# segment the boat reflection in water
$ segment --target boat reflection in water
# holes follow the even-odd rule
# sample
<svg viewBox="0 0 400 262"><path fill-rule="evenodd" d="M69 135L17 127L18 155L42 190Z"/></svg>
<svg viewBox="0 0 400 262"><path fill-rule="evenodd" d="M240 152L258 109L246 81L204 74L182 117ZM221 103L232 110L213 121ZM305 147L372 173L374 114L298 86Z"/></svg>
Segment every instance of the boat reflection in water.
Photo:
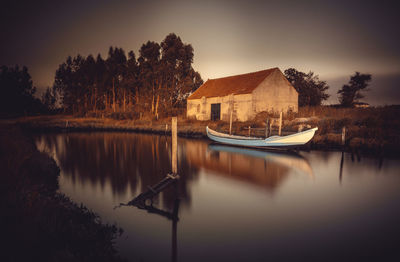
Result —
<svg viewBox="0 0 400 262"><path fill-rule="evenodd" d="M244 148L217 144L208 144L191 142L186 145L187 155L189 161L198 168L202 168L213 171L218 175L223 175L230 178L249 182L254 185L261 186L270 191L275 190L285 180L289 173L294 173L313 177L313 172L307 159L296 153L292 152L274 152L257 149Z"/></svg>

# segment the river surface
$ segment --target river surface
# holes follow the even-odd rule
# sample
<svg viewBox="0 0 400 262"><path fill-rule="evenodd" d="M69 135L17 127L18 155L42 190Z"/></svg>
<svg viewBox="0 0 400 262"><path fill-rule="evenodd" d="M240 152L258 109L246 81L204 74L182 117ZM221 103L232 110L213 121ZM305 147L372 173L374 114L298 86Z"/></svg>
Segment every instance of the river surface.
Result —
<svg viewBox="0 0 400 262"><path fill-rule="evenodd" d="M180 179L168 187L150 201L140 206L124 205L160 181L171 171L171 138L166 136L126 133L95 133L44 134L35 137L38 148L54 157L60 168L59 190L77 203L81 203L100 215L103 222L115 223L125 231L116 241L116 246L121 255L131 261L368 261L400 261L400 159L380 159L360 157L345 153L316 151L292 153L281 153L231 147L213 144L206 140L178 139L178 172Z"/></svg>

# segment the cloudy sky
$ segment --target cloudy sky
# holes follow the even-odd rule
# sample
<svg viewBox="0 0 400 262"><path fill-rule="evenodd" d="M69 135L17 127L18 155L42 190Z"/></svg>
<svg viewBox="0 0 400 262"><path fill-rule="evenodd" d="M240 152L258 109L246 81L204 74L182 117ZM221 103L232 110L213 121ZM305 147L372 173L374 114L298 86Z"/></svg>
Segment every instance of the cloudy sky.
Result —
<svg viewBox="0 0 400 262"><path fill-rule="evenodd" d="M311 70L317 74L331 86L329 103L337 103L337 91L355 71L372 74L373 80L365 101L375 105L400 104L400 26L399 4L395 1L261 1L251 0L211 1L207 0L197 1L185 0L149 1L37 1L10 1L0 9L1 34L0 65L27 65L35 85L41 90L53 83L56 69L69 55L74 56L80 54L84 56L101 53L104 58L110 46L122 47L126 52L132 50L137 54L140 46L148 40L160 42L170 33L176 33L184 42L192 45L195 53L194 67L201 75L204 80L220 77L256 71L278 66L283 71L290 67L306 72Z"/></svg>

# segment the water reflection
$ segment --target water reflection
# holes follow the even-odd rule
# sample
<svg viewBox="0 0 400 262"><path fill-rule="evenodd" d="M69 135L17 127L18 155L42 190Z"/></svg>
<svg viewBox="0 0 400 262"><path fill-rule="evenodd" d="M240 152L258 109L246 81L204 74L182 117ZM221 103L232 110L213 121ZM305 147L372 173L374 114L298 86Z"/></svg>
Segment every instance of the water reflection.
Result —
<svg viewBox="0 0 400 262"><path fill-rule="evenodd" d="M177 189L176 185L179 180L179 175L174 175L168 174L165 178L155 185L148 188L148 190L140 194L126 204L122 203L117 208L123 206L133 206L146 211L151 214L156 214L166 218L172 221L171 239L171 261L173 262L177 261L177 226L179 219L178 212L179 214L179 208L180 200L178 197ZM153 205L153 198L170 186L174 186L175 198L172 212L166 211L159 208Z"/></svg>
<svg viewBox="0 0 400 262"><path fill-rule="evenodd" d="M39 148L50 153L56 160L64 175L70 178L73 183L99 185L104 189L106 182L111 186L113 196L122 196L128 193L133 195L146 190L148 186L155 184L171 171L171 158L170 137L149 135L141 135L126 133L73 133L69 134L44 135L37 138L37 144ZM218 174L264 187L268 190L273 191L285 180L290 172L294 171L312 177L313 173L307 160L296 153L280 153L234 147L205 143L201 140L179 139L178 152L178 173L182 178L178 181L179 195L185 205L190 205L191 196L188 190L188 182L195 179L199 169L213 170ZM172 208L175 198L171 189L166 189L162 195L162 205ZM158 201L161 197L156 197L154 201Z"/></svg>
<svg viewBox="0 0 400 262"><path fill-rule="evenodd" d="M365 260L369 258L379 261L400 261L386 259L398 254L396 247L400 233L399 222L400 179L398 159L385 159L384 163L376 159L363 157L360 161L352 161L351 154L336 152L303 152L299 154L287 154L209 144L207 140L178 139L178 167L179 181L155 197L153 204L143 206L144 210L131 207L112 209L121 202L128 203L136 196L148 190L147 186L155 185L171 171L170 137L137 134L109 133L81 134L44 135L36 139L39 148L48 152L55 158L61 169L60 190L77 202L81 202L98 213L107 222L116 223L124 229L124 235L116 240L121 255L133 261L166 261L171 257L173 261L262 261L266 260L277 261L312 260L316 261ZM343 185L338 184L338 175Z"/></svg>
<svg viewBox="0 0 400 262"><path fill-rule="evenodd" d="M70 134L46 135L37 139L37 146L53 155L65 176L70 177L73 183L100 185L104 189L106 183L110 184L113 195L122 196L129 192L133 194L147 190L147 186L152 185L164 178L167 173L171 172L170 137L147 135L138 135L126 133L75 133ZM197 172L197 168L189 164L184 153L185 149L179 148L180 152L178 159L179 163L178 172L181 176L178 185L179 196L185 205L190 205L190 195L187 188L188 181L192 180ZM156 196L154 200L158 202L161 198L162 205L172 209L175 197L171 189L166 189L161 196Z"/></svg>
<svg viewBox="0 0 400 262"><path fill-rule="evenodd" d="M261 186L272 192L281 185L290 173L294 172L307 175L313 178L313 172L307 160L298 154L286 152L273 152L255 149L244 148L228 146L217 144L189 143L187 146L188 158L191 163L198 167L214 171L218 174L226 176L235 179L248 182L258 186Z"/></svg>

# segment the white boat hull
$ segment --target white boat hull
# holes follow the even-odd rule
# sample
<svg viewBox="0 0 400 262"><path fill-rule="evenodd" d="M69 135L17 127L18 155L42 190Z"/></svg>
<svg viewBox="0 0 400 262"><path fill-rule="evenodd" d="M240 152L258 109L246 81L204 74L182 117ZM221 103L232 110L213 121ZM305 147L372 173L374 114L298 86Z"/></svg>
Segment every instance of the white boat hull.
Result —
<svg viewBox="0 0 400 262"><path fill-rule="evenodd" d="M301 132L286 136L272 136L265 139L259 138L230 135L218 132L211 129L206 127L207 136L212 140L216 142L226 144L239 146L256 147L264 147L279 148L300 146L305 144L309 142L313 137L318 128L314 128Z"/></svg>

